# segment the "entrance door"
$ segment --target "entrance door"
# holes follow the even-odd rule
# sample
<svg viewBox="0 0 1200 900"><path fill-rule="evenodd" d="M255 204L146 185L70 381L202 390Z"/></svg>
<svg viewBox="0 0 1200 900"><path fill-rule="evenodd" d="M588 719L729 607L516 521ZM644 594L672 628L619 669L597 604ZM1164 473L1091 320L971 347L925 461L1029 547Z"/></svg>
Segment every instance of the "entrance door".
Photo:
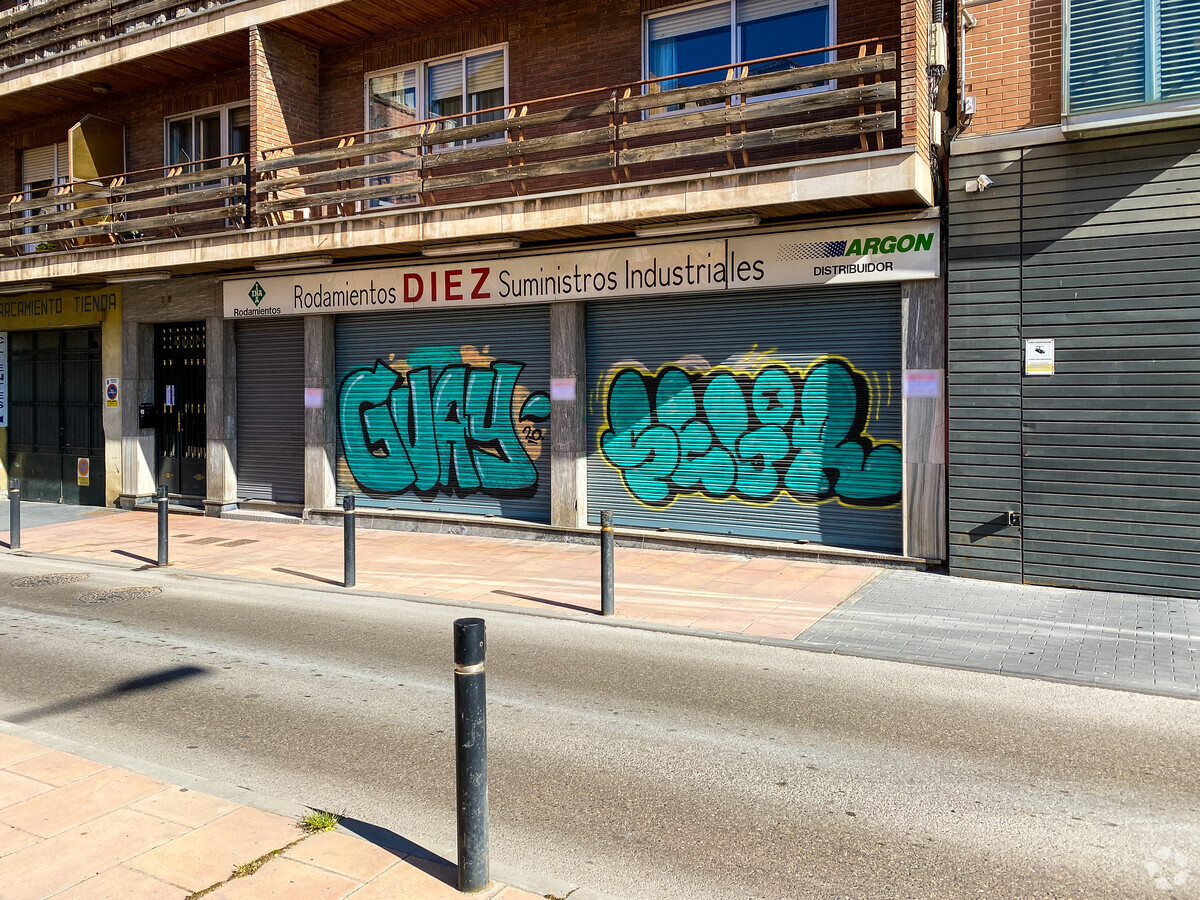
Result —
<svg viewBox="0 0 1200 900"><path fill-rule="evenodd" d="M156 365L155 400L158 411L156 483L167 485L169 495L202 498L206 496L206 329L204 321L156 326Z"/></svg>
<svg viewBox="0 0 1200 900"><path fill-rule="evenodd" d="M10 333L10 412L9 447L13 476L20 479L23 499L85 505L105 505L105 474L102 422L101 333L99 328L56 331Z"/></svg>

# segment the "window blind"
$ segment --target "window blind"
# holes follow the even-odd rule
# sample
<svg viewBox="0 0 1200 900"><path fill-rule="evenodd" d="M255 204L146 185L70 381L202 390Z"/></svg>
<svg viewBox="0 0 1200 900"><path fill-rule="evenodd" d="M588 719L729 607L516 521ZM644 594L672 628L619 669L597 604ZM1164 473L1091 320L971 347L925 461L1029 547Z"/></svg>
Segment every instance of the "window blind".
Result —
<svg viewBox="0 0 1200 900"><path fill-rule="evenodd" d="M58 148L63 147L65 153L65 144L59 145L51 144L45 146L27 149L22 152L22 184L26 185L55 180L56 172Z"/></svg>
<svg viewBox="0 0 1200 900"><path fill-rule="evenodd" d="M1074 113L1144 102L1146 98L1146 0L1070 0L1069 110Z"/></svg>
<svg viewBox="0 0 1200 900"><path fill-rule="evenodd" d="M827 0L776 0L740 0L737 4L737 16L739 24L791 14L803 9L827 5Z"/></svg>
<svg viewBox="0 0 1200 900"><path fill-rule="evenodd" d="M1160 16L1161 22L1161 99L1168 100L1200 95L1200 0L1162 0Z"/></svg>
<svg viewBox="0 0 1200 900"><path fill-rule="evenodd" d="M731 26L731 12L728 2L649 19L649 37L651 41L659 41Z"/></svg>

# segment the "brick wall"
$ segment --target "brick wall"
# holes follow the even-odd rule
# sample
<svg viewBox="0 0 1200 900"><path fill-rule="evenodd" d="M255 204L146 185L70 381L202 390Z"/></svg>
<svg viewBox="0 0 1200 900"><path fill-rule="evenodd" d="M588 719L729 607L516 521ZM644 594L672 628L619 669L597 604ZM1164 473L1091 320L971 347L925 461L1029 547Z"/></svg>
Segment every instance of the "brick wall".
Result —
<svg viewBox="0 0 1200 900"><path fill-rule="evenodd" d="M20 188L20 150L66 140L68 128L88 113L121 122L126 126L126 167L129 172L164 165L164 118L194 110L246 100L249 96L249 82L247 69L239 69L208 77L185 85L159 89L141 94L117 97L21 124L6 126L0 135L0 193L10 196Z"/></svg>
<svg viewBox="0 0 1200 900"><path fill-rule="evenodd" d="M311 140L319 136L319 103L320 77L319 50L313 46L263 26L252 26L249 33L250 53L251 151Z"/></svg>
<svg viewBox="0 0 1200 900"><path fill-rule="evenodd" d="M976 98L977 112L966 134L984 134L1057 124L1061 116L1061 0L995 0L991 3L970 8L979 25L966 32L964 86L965 94Z"/></svg>

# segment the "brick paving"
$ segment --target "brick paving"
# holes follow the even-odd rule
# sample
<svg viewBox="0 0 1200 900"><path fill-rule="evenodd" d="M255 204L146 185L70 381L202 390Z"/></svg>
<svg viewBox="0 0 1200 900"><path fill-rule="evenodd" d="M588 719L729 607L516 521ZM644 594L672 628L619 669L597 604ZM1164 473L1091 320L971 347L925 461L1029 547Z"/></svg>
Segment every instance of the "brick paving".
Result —
<svg viewBox="0 0 1200 900"><path fill-rule="evenodd" d="M383 848L356 836L336 831L307 836L292 819L53 749L16 736L0 733L0 897L16 900L112 900L121 896L146 900L184 900L195 893L218 886L204 896L213 900L262 900L266 898L447 900L466 896L454 889L455 869L443 863ZM477 896L483 900L538 900L535 894L498 883ZM288 847L248 876L231 878L235 867L246 864Z"/></svg>
<svg viewBox="0 0 1200 900"><path fill-rule="evenodd" d="M918 662L1200 699L1200 600L974 581L928 573L886 571L861 588L848 601L806 631L797 641L800 646L909 662Z"/></svg>
<svg viewBox="0 0 1200 900"><path fill-rule="evenodd" d="M615 555L617 617L676 626L787 640L794 639L880 571L873 567L742 556L617 547ZM438 599L556 611L579 616L599 614L599 547L564 543L358 529L356 587ZM195 571L309 585L341 586L343 541L341 528L177 515L170 519L170 558L172 566ZM22 550L149 565L156 560L157 517L147 512L107 512L103 515L22 530Z"/></svg>

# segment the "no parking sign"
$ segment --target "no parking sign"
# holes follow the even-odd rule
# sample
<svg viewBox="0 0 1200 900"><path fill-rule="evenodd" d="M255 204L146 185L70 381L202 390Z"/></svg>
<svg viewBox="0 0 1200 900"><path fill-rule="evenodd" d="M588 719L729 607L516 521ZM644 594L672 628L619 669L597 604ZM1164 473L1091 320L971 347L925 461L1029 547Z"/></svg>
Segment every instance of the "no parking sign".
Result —
<svg viewBox="0 0 1200 900"><path fill-rule="evenodd" d="M107 378L105 382L105 400L107 408L117 408L119 405L119 378Z"/></svg>

